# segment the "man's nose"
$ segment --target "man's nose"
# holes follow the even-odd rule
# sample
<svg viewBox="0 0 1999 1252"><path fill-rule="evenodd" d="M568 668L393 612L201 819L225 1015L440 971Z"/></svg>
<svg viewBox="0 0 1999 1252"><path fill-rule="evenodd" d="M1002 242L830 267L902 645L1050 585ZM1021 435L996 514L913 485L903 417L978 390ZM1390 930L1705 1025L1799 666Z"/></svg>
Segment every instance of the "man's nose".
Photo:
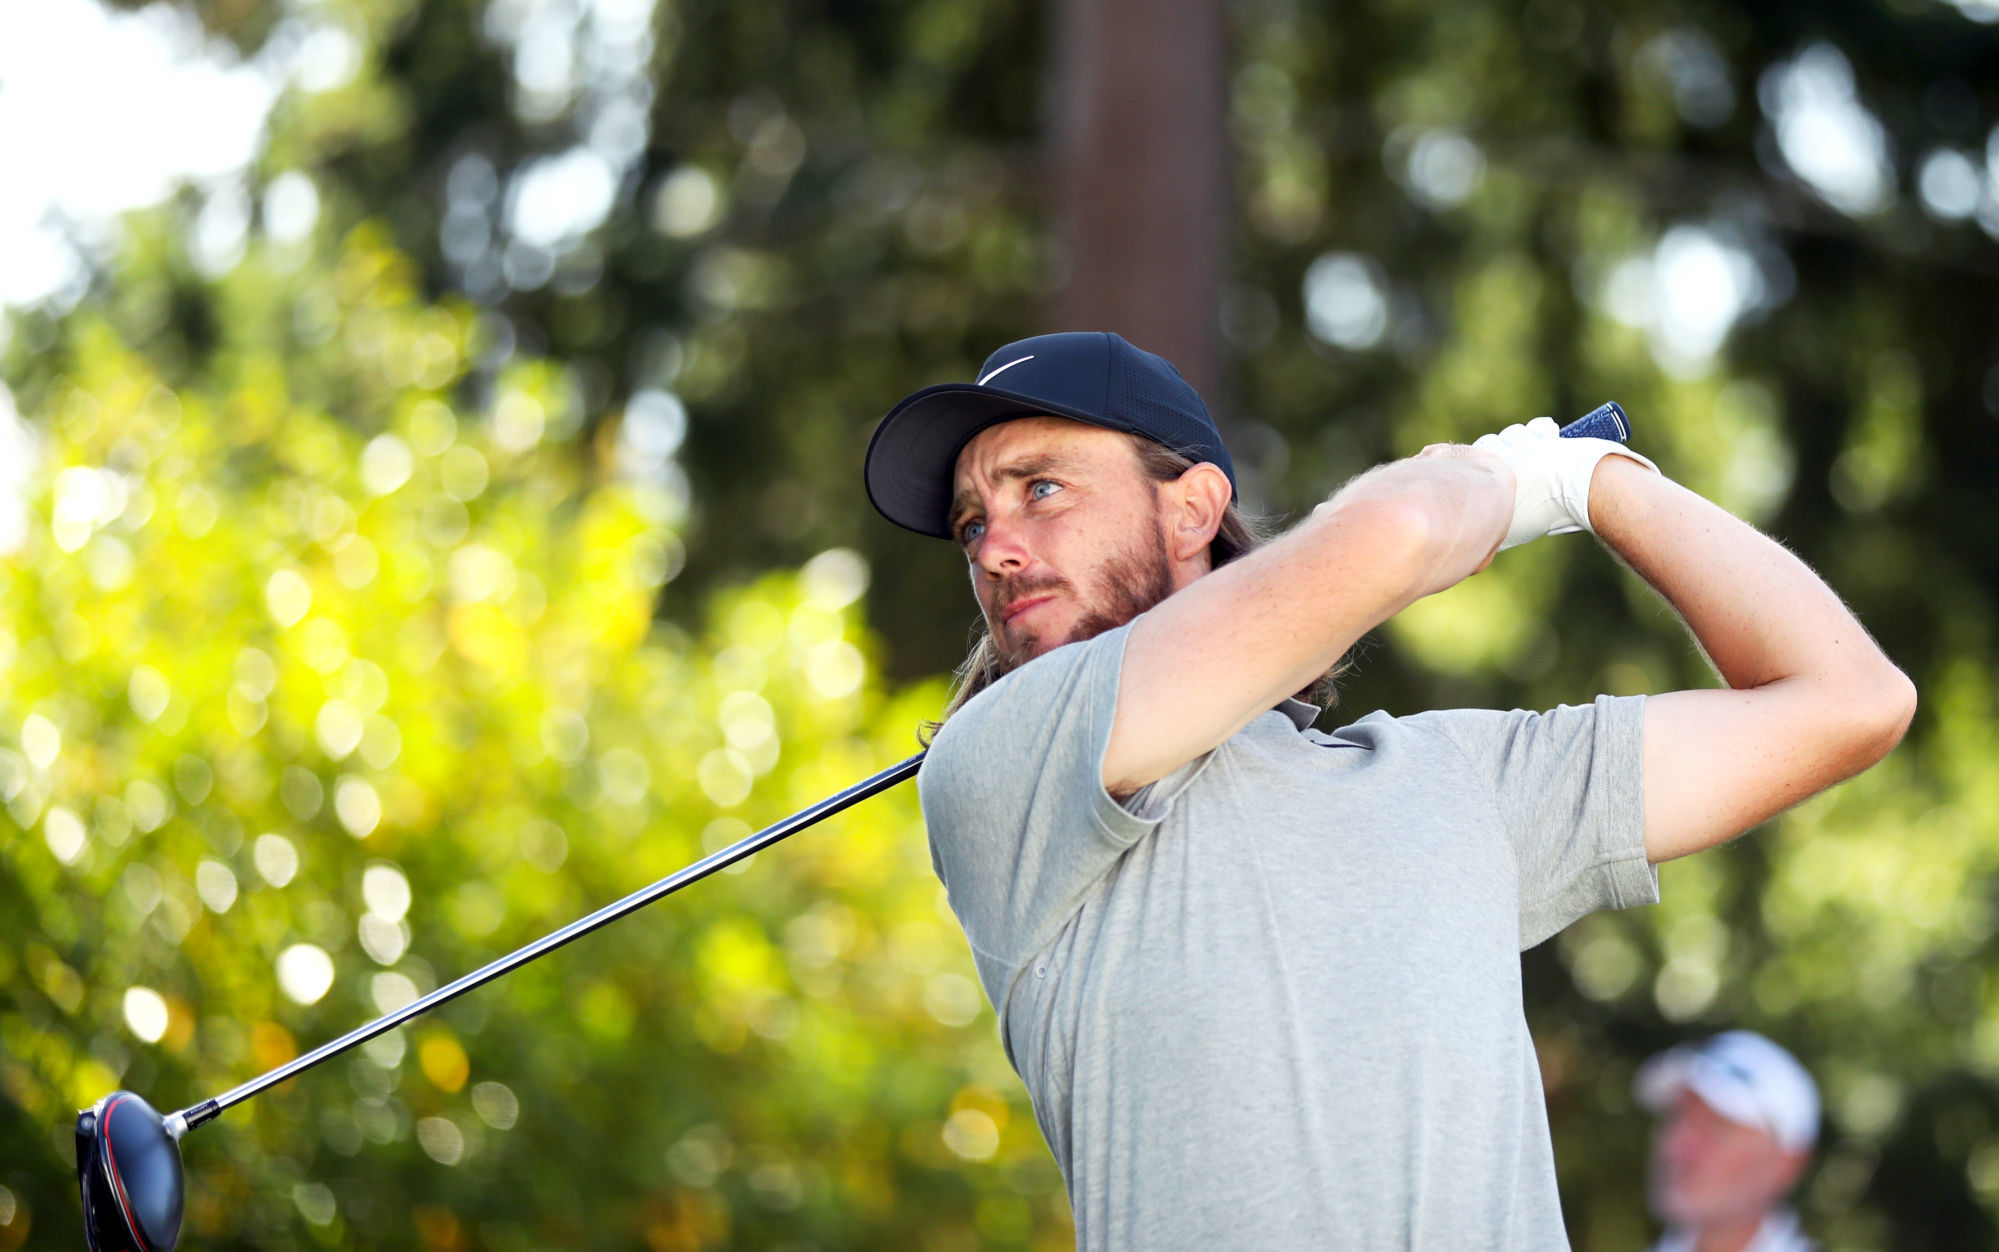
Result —
<svg viewBox="0 0 1999 1252"><path fill-rule="evenodd" d="M978 542L976 561L981 569L994 576L1016 573L1026 568L1031 561L1022 526L1014 519L993 516L985 519L985 530Z"/></svg>
<svg viewBox="0 0 1999 1252"><path fill-rule="evenodd" d="M1701 1153L1703 1146L1703 1135L1683 1118L1675 1118L1665 1129L1661 1137L1660 1150L1675 1166L1683 1168Z"/></svg>

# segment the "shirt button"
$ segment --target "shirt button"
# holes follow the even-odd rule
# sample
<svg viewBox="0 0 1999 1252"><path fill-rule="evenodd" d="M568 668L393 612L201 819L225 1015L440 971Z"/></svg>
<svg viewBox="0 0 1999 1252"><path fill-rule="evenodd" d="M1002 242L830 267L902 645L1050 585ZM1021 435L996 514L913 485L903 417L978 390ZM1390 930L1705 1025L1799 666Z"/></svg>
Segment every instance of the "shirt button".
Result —
<svg viewBox="0 0 1999 1252"><path fill-rule="evenodd" d="M1035 966L1034 973L1037 978L1045 978L1047 970L1046 964L1039 964Z"/></svg>

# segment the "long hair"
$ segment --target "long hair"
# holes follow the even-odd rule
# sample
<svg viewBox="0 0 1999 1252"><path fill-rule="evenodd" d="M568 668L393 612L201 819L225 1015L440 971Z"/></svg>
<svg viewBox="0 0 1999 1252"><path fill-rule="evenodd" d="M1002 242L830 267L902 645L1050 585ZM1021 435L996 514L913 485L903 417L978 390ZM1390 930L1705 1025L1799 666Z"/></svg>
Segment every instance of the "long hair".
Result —
<svg viewBox="0 0 1999 1252"><path fill-rule="evenodd" d="M990 636L982 615L973 628L974 639L967 657L955 671L952 693L941 720L925 723L919 737L925 744L951 715L1012 668ZM1209 548L1210 569L1218 569L1256 550L1275 535L1274 520L1246 513L1231 499ZM1176 481L1197 462L1142 435L1128 434L1143 474L1155 482ZM1337 701L1336 681L1349 667L1348 658L1342 657L1330 670L1297 694L1299 699L1330 709Z"/></svg>

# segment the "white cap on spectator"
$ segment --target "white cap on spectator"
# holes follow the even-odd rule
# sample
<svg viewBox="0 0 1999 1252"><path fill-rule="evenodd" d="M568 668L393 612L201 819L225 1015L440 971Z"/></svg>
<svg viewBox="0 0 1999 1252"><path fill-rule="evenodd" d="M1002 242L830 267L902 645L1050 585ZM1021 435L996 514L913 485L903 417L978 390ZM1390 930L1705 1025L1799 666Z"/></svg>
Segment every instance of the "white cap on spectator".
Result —
<svg viewBox="0 0 1999 1252"><path fill-rule="evenodd" d="M1815 1082L1795 1057L1777 1044L1753 1032L1738 1030L1719 1034L1698 1045L1681 1045L1651 1058L1639 1068L1634 1085L1637 1099L1656 1114L1671 1106L1683 1090L1691 1090L1718 1113L1732 1122L1767 1129L1786 1149L1810 1148L1817 1139L1821 1104Z"/></svg>

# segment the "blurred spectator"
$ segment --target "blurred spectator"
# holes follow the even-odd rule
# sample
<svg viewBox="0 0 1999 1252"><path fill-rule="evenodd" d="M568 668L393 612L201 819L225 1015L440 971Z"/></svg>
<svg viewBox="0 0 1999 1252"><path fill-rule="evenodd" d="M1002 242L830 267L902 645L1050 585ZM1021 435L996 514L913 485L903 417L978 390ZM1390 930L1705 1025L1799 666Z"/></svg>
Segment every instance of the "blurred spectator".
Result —
<svg viewBox="0 0 1999 1252"><path fill-rule="evenodd" d="M1813 1079L1788 1051L1756 1033L1738 1030L1719 1034L1697 1045L1677 1047L1649 1059L1638 1071L1635 1087L1639 1101L1661 1117L1652 1150L1648 1187L1651 1209L1668 1227L1652 1252L1808 1252L1816 1246L1800 1232L1797 1217L1784 1201L1810 1162L1819 1127L1819 1096Z"/></svg>

